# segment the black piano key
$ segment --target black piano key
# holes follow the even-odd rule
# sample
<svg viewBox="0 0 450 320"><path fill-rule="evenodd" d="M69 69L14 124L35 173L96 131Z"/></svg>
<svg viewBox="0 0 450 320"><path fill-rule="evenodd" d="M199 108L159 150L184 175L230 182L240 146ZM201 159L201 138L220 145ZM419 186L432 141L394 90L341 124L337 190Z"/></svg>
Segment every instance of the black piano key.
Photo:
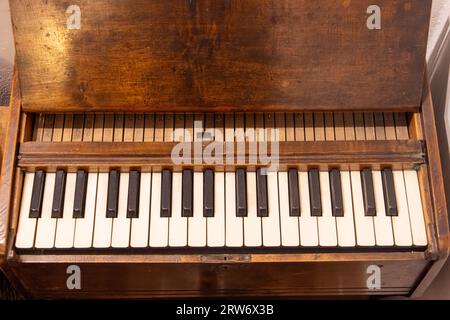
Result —
<svg viewBox="0 0 450 320"><path fill-rule="evenodd" d="M45 175L44 171L40 170L35 172L31 201L29 216L29 218L41 218L42 208L43 196L45 180Z"/></svg>
<svg viewBox="0 0 450 320"><path fill-rule="evenodd" d="M320 185L319 170L317 169L312 169L308 171L309 183L310 204L311 210L311 216L318 217L322 216L321 195Z"/></svg>
<svg viewBox="0 0 450 320"><path fill-rule="evenodd" d="M337 169L332 169L330 172L330 186L331 196L332 212L333 216L338 217L343 217L344 215L343 200L341 180L340 171Z"/></svg>
<svg viewBox="0 0 450 320"><path fill-rule="evenodd" d="M301 215L300 202L299 193L298 172L296 169L290 169L288 172L288 184L289 200L290 216L294 217L298 217Z"/></svg>
<svg viewBox="0 0 450 320"><path fill-rule="evenodd" d="M183 170L182 177L182 217L193 217L193 171L189 169L185 169L187 170Z"/></svg>
<svg viewBox="0 0 450 320"><path fill-rule="evenodd" d="M214 171L210 169L206 170L205 170L204 174L203 189L204 187L203 194L203 203L204 209L203 211L204 217L214 217Z"/></svg>
<svg viewBox="0 0 450 320"><path fill-rule="evenodd" d="M127 207L127 218L139 218L139 209L140 187L140 172L136 171L130 171L129 176L128 198Z"/></svg>
<svg viewBox="0 0 450 320"><path fill-rule="evenodd" d="M161 188L161 206L160 217L167 218L171 217L172 199L172 173L171 171L166 169L162 171Z"/></svg>
<svg viewBox="0 0 450 320"><path fill-rule="evenodd" d="M387 216L398 216L398 211L396 197L394 182L392 170L390 169L385 169L383 170L382 171L382 182L383 188L384 198L386 213Z"/></svg>
<svg viewBox="0 0 450 320"><path fill-rule="evenodd" d="M260 217L268 217L269 214L268 205L267 180L267 174L264 170L260 168L261 169L257 169L256 175L257 199L257 216Z"/></svg>
<svg viewBox="0 0 450 320"><path fill-rule="evenodd" d="M76 181L75 194L74 199L73 218L84 218L85 210L86 195L87 191L87 185L88 175L85 171L81 170L77 171Z"/></svg>
<svg viewBox="0 0 450 320"><path fill-rule="evenodd" d="M119 193L120 173L116 170L112 170L109 174L108 187L107 208L106 217L109 218L117 218L118 214L118 199Z"/></svg>
<svg viewBox="0 0 450 320"><path fill-rule="evenodd" d="M374 193L373 184L372 171L369 169L363 169L361 172L361 178L363 198L365 213L366 216L376 216L376 210Z"/></svg>
<svg viewBox="0 0 450 320"><path fill-rule="evenodd" d="M236 198L236 216L239 217L246 217L247 215L247 201L246 192L247 194L246 185L246 171L243 169L237 169L236 174L235 186Z"/></svg>
<svg viewBox="0 0 450 320"><path fill-rule="evenodd" d="M66 178L66 172L62 170L58 170L56 173L55 182L54 194L53 198L52 211L52 218L63 218L63 213L65 196Z"/></svg>

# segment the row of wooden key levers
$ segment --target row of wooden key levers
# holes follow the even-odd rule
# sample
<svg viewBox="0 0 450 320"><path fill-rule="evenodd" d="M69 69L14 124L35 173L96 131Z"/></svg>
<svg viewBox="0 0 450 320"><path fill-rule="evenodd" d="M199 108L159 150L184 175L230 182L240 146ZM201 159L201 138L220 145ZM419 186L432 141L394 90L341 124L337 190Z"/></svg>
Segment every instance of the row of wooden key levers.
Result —
<svg viewBox="0 0 450 320"><path fill-rule="evenodd" d="M322 169L361 169L366 167L377 168L412 169L425 162L420 125L417 114L405 113L336 112L329 113L138 113L37 114L30 118L34 123L20 147L18 165L28 171L43 169L54 172L58 168L73 172L80 168L90 171L107 172L115 168L123 170L161 170L166 168L181 172L184 168L193 168L200 171L210 168L217 170L234 171L241 167L250 168L274 166L278 169L308 169L314 167ZM179 159L174 159L173 152L178 145L182 150ZM214 149L207 149L214 141Z"/></svg>

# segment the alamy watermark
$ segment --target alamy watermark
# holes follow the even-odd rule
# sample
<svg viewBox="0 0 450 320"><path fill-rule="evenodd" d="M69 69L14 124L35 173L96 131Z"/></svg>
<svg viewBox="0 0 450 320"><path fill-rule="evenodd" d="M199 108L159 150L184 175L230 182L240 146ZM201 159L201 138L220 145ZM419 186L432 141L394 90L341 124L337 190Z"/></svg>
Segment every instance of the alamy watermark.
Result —
<svg viewBox="0 0 450 320"><path fill-rule="evenodd" d="M71 265L67 267L66 272L69 275L66 281L66 286L68 290L81 290L81 269L79 266L75 265Z"/></svg>
<svg viewBox="0 0 450 320"><path fill-rule="evenodd" d="M193 164L218 165L264 165L268 171L277 171L279 165L280 143L278 129L260 129L256 130L252 128L246 130L242 129L232 130L231 136L226 131L225 135L222 130L216 129L209 129L204 132L202 132L202 121L194 121L194 132L197 132L197 136L193 137L190 130L182 129L174 129L174 141L184 141L176 144L172 150L171 155L171 159L174 165Z"/></svg>
<svg viewBox="0 0 450 320"><path fill-rule="evenodd" d="M381 28L381 8L377 5L370 5L367 9L367 14L371 15L367 18L367 28L370 30L380 30Z"/></svg>
<svg viewBox="0 0 450 320"><path fill-rule="evenodd" d="M66 10L66 14L68 15L67 22L67 29L70 30L80 30L81 28L81 10L79 6L77 5L70 5Z"/></svg>
<svg viewBox="0 0 450 320"><path fill-rule="evenodd" d="M377 265L371 265L367 267L367 274L369 275L366 282L367 288L371 290L380 290L381 288L381 267Z"/></svg>

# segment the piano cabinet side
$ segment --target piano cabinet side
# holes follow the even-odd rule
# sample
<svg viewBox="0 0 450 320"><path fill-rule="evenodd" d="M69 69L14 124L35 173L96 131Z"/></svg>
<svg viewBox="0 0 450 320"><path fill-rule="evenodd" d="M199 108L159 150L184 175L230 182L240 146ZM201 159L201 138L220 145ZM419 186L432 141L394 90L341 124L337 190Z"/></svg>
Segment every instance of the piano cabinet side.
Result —
<svg viewBox="0 0 450 320"><path fill-rule="evenodd" d="M437 133L435 123L435 117L431 93L428 80L424 80L423 98L421 111L421 122L419 125L422 127L427 159L427 170L419 170L419 176L422 196L423 202L427 213L425 217L428 226L427 231L432 233L427 235L432 241L431 246L428 251L434 261L422 279L418 284L416 289L413 293L413 297L420 297L431 284L442 268L449 257L450 243L449 222L445 191L443 181L442 169Z"/></svg>
<svg viewBox="0 0 450 320"><path fill-rule="evenodd" d="M8 129L9 118L10 108L5 106L0 106L0 173L1 175L3 157L4 157L3 153L6 140L5 137L6 133ZM2 268L4 262L6 250L5 246L0 244L0 268ZM3 218L0 222L0 228L4 228L4 226L7 222L5 221L5 217L3 217Z"/></svg>
<svg viewBox="0 0 450 320"><path fill-rule="evenodd" d="M430 255L425 252L368 252L272 254L154 254L150 251L146 254L107 254L93 250L91 254L18 254L13 246L18 217L20 193L16 193L12 233L10 239L8 260L9 272L8 277L23 296L34 298L138 298L215 297L252 297L256 296L277 297L290 297L373 296L410 295L423 276L432 265ZM68 290L66 286L67 276L67 268L70 264L80 266L82 274L82 291ZM367 289L368 267L373 265L381 267L382 283L381 290ZM22 178L18 178L16 184L22 186ZM18 177L24 177L18 168Z"/></svg>
<svg viewBox="0 0 450 320"><path fill-rule="evenodd" d="M15 70L13 76L12 85L11 98L5 130L3 134L4 143L2 150L2 157L0 183L0 262L3 266L7 248L9 220L13 206L14 189L20 181L15 181L16 155L19 138L19 130L21 122L21 96L17 70Z"/></svg>

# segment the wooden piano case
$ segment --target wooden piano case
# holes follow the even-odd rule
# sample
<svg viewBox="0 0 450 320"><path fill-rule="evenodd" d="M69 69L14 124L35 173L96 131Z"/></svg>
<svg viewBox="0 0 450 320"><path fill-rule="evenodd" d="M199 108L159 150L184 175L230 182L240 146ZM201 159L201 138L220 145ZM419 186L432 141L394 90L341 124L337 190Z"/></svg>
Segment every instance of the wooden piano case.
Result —
<svg viewBox="0 0 450 320"><path fill-rule="evenodd" d="M432 104L425 75L425 53L431 0L375 0L381 11L381 30L371 30L367 26L372 0L280 0L174 0L76 1L81 13L80 29L68 28L68 20L76 11L67 11L69 3L58 0L10 0L16 47L17 70L14 79L13 98L3 155L0 202L0 254L7 259L7 273L16 288L25 296L36 298L148 298L175 297L277 297L403 295L420 296L439 271L448 256L449 236L447 212ZM313 152L306 152L313 144L286 144L282 147L280 163L285 167L307 168L319 162L321 167L359 168L363 165L375 167L418 168L428 239L427 248L410 250L316 249L238 249L208 250L181 249L126 251L21 252L14 247L24 172L39 169L53 170L62 167L70 171L80 166L94 172L116 167L126 170L131 166L150 167L155 170L170 166L167 145L138 145L120 143L103 147L86 143L65 143L40 144L30 139L35 114L62 112L156 112L354 112L407 112L411 139L404 143L380 143L365 141L337 145L332 142L317 144ZM80 266L82 274L82 290L67 290L67 268L70 264ZM368 269L372 264L381 267L382 277L381 290L372 290L367 287ZM66 150L78 150L73 155L61 156ZM133 150L140 156L123 156ZM235 170L225 166L217 170ZM345 150L355 155L353 160Z"/></svg>

